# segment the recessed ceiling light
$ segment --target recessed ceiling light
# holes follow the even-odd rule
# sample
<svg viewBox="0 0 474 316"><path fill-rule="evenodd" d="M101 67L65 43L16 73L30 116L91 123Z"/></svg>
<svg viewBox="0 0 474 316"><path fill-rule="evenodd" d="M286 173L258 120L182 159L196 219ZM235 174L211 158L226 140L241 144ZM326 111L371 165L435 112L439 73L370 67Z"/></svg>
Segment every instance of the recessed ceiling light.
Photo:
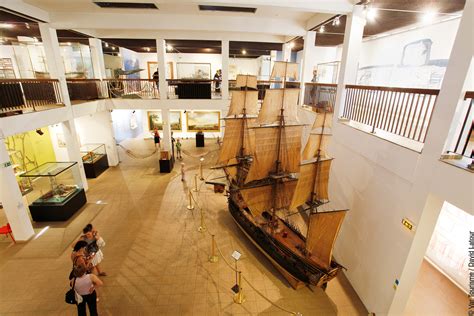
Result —
<svg viewBox="0 0 474 316"><path fill-rule="evenodd" d="M67 42L67 45L70 46L72 45L71 42Z"/></svg>
<svg viewBox="0 0 474 316"><path fill-rule="evenodd" d="M290 48L294 48L295 47L295 43L293 42L292 42L289 44Z"/></svg>
<svg viewBox="0 0 474 316"><path fill-rule="evenodd" d="M114 46L111 47L112 50L116 50L116 47Z"/></svg>
<svg viewBox="0 0 474 316"><path fill-rule="evenodd" d="M324 33L325 31L325 27L326 26L322 25L319 30L321 32L319 33Z"/></svg>
<svg viewBox="0 0 474 316"><path fill-rule="evenodd" d="M148 52L150 52L150 48L148 47L143 48Z"/></svg>
<svg viewBox="0 0 474 316"><path fill-rule="evenodd" d="M244 55L248 54L246 53L248 52L244 49L240 52Z"/></svg>
<svg viewBox="0 0 474 316"><path fill-rule="evenodd" d="M437 12L433 10L428 10L430 11L427 11L423 14L421 19L423 23L427 24L432 22L436 16L437 14Z"/></svg>
<svg viewBox="0 0 474 316"><path fill-rule="evenodd" d="M375 21L376 17L377 17L378 13L377 9L373 8L368 8L366 15L366 18L370 21L372 22Z"/></svg>
<svg viewBox="0 0 474 316"><path fill-rule="evenodd" d="M166 50L168 51L172 51L173 49L173 47L169 44L166 45Z"/></svg>
<svg viewBox="0 0 474 316"><path fill-rule="evenodd" d="M109 46L109 45L106 41L105 43L105 47L108 48Z"/></svg>
<svg viewBox="0 0 474 316"><path fill-rule="evenodd" d="M9 28L13 28L14 26L13 24L5 23L0 23L0 28L9 29Z"/></svg>

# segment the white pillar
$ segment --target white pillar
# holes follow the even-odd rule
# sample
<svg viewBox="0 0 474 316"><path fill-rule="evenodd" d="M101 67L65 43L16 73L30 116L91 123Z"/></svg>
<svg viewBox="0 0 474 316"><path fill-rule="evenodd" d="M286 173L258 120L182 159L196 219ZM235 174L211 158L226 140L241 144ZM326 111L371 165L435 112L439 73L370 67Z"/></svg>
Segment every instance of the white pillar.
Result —
<svg viewBox="0 0 474 316"><path fill-rule="evenodd" d="M171 153L172 153L171 142L171 135L170 116L169 109L162 109L161 111L162 115L163 129L162 142L161 146L162 145L161 149L163 150L167 150Z"/></svg>
<svg viewBox="0 0 474 316"><path fill-rule="evenodd" d="M60 89L62 96L64 102L66 106L70 106L71 104L68 92L65 75L65 70L62 57L60 53L60 49L56 31L56 29L50 27L50 25L46 23L39 23L39 28L42 41L44 49L46 62L50 76L50 77L54 79L58 79L60 83Z"/></svg>
<svg viewBox="0 0 474 316"><path fill-rule="evenodd" d="M157 48L158 67L159 79L159 86L160 100L164 100L168 98L167 94L168 92L168 85L166 79L166 43L164 39L162 39L158 38L157 40L156 38Z"/></svg>
<svg viewBox="0 0 474 316"><path fill-rule="evenodd" d="M100 39L94 38L89 38L89 46L90 48L93 67L94 73L94 78L99 79L106 79L106 71L103 53L102 42Z"/></svg>
<svg viewBox="0 0 474 316"><path fill-rule="evenodd" d="M291 61L291 48L290 43L286 43L282 45L283 55L283 61Z"/></svg>
<svg viewBox="0 0 474 316"><path fill-rule="evenodd" d="M26 241L34 235L34 232L28 212L30 212L25 204L15 176L13 167L12 167L6 146L3 139L0 137L0 202L2 203L8 222L12 229L14 238L19 241Z"/></svg>
<svg viewBox="0 0 474 316"><path fill-rule="evenodd" d="M84 169L82 157L80 151L80 144L78 143L78 139L74 120L69 120L61 123L67 148L68 155L71 162L77 162L79 171L74 173L75 180L79 186L83 187L85 191L89 190L87 180Z"/></svg>
<svg viewBox="0 0 474 316"><path fill-rule="evenodd" d="M472 31L474 27L474 0L467 0L465 6L443 81L432 116L424 147L419 159L420 167L413 179L422 179L415 182L412 187L411 194L407 198L415 202L409 205L416 207L416 203L424 196L429 189L424 181L426 174L431 174L437 166L439 157L443 150L452 125L455 125L460 118L459 111L465 93L468 74L474 52L474 48L472 44ZM443 201L435 198L430 195L423 210L416 233L400 276L400 285L395 293L388 315L400 315L404 312L408 299L416 281L419 269L421 265L437 221Z"/></svg>
<svg viewBox="0 0 474 316"><path fill-rule="evenodd" d="M227 40L223 40L222 43L221 53L222 59L222 76L221 89L222 99L224 100L228 100L229 98L229 41Z"/></svg>
<svg viewBox="0 0 474 316"><path fill-rule="evenodd" d="M315 63L316 47L315 45L316 33L315 31L307 31L304 37L304 44L302 66L302 71L300 75L300 81L303 89L300 89L300 93L299 104L303 105L304 102L305 88L304 84L311 81L313 75L313 71Z"/></svg>
<svg viewBox="0 0 474 316"><path fill-rule="evenodd" d="M354 84L356 83L359 58L362 46L363 33L366 22L363 6L355 5L352 13L347 15L347 20L345 30L343 47L341 61L334 112L334 119L336 119L343 113L345 96L345 84Z"/></svg>

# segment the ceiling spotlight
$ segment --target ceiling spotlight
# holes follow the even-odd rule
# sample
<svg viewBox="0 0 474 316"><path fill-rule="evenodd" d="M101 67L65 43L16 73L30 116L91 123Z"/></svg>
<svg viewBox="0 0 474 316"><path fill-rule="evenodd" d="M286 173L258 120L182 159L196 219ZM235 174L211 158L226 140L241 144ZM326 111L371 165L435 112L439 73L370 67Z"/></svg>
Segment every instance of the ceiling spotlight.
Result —
<svg viewBox="0 0 474 316"><path fill-rule="evenodd" d="M30 27L29 23L25 23L25 27L28 29L30 29Z"/></svg>
<svg viewBox="0 0 474 316"><path fill-rule="evenodd" d="M150 52L150 48L148 47L143 48L148 52Z"/></svg>
<svg viewBox="0 0 474 316"><path fill-rule="evenodd" d="M13 28L14 26L13 24L5 23L0 23L0 28L7 29Z"/></svg>
<svg viewBox="0 0 474 316"><path fill-rule="evenodd" d="M67 42L67 45L70 46L73 44L71 42Z"/></svg>
<svg viewBox="0 0 474 316"><path fill-rule="evenodd" d="M248 52L244 49L240 52L244 55L248 54L246 53Z"/></svg>
<svg viewBox="0 0 474 316"><path fill-rule="evenodd" d="M377 9L373 8L368 8L366 12L366 16L367 20L371 21L371 22L375 21L376 18L378 14Z"/></svg>
<svg viewBox="0 0 474 316"><path fill-rule="evenodd" d="M325 27L326 26L322 25L319 30L321 32L319 33L324 33L325 31Z"/></svg>
<svg viewBox="0 0 474 316"><path fill-rule="evenodd" d="M437 15L436 11L430 10L428 11L427 11L423 14L421 19L423 23L427 24L432 22L436 16Z"/></svg>
<svg viewBox="0 0 474 316"><path fill-rule="evenodd" d="M116 47L114 46L111 47L112 50L116 50Z"/></svg>
<svg viewBox="0 0 474 316"><path fill-rule="evenodd" d="M292 41L289 45L290 48L294 48L295 47L295 43L293 42Z"/></svg>
<svg viewBox="0 0 474 316"><path fill-rule="evenodd" d="M340 19L341 18L337 17L332 21L332 25L335 26L339 26L340 24Z"/></svg>
<svg viewBox="0 0 474 316"><path fill-rule="evenodd" d="M40 135L41 136L45 133L40 129L36 129L36 133Z"/></svg>
<svg viewBox="0 0 474 316"><path fill-rule="evenodd" d="M105 47L108 48L109 46L109 45L106 41L105 43Z"/></svg>
<svg viewBox="0 0 474 316"><path fill-rule="evenodd" d="M172 51L173 49L173 47L169 44L166 45L166 50L168 51Z"/></svg>

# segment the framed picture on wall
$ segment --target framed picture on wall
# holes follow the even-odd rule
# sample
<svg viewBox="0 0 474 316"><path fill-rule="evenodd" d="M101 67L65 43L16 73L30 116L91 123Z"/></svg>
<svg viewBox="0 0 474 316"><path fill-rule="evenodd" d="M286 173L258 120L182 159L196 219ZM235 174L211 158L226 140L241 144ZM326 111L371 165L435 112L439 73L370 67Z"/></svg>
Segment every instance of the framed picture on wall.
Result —
<svg viewBox="0 0 474 316"><path fill-rule="evenodd" d="M220 111L186 111L187 118L187 127L188 131L193 132L201 131L206 132L215 132L220 131Z"/></svg>
<svg viewBox="0 0 474 316"><path fill-rule="evenodd" d="M162 130L163 126L162 117L161 111L149 111L147 112L148 120L148 127L149 131L153 131L155 129Z"/></svg>
<svg viewBox="0 0 474 316"><path fill-rule="evenodd" d="M148 127L150 131L153 131L156 127L159 131L163 129L163 120L161 111L149 111L147 112L148 118ZM171 130L176 131L182 131L181 111L170 111L169 116L170 114L170 122Z"/></svg>
<svg viewBox="0 0 474 316"><path fill-rule="evenodd" d="M198 79L211 80L211 63L191 63L179 62L176 64L177 70L177 79Z"/></svg>
<svg viewBox="0 0 474 316"><path fill-rule="evenodd" d="M153 79L153 75L156 70L157 72L158 66L158 62L149 62L151 61L147 62L148 78L149 79ZM167 72L166 79L174 79L174 73L173 66L173 62L167 62Z"/></svg>

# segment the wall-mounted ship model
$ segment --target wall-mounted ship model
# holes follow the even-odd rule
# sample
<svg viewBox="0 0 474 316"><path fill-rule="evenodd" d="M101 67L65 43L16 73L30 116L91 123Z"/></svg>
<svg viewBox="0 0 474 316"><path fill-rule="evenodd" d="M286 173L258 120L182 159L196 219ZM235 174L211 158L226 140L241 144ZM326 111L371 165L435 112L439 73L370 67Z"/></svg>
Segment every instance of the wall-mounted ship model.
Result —
<svg viewBox="0 0 474 316"><path fill-rule="evenodd" d="M326 148L330 135L332 120L332 109L326 109L318 113L303 152L301 149L303 125L299 123L297 116L297 105L300 89L296 88L287 88L287 78L298 78L298 63L276 62L270 79L280 78L281 88L267 89L260 111L258 104L257 77L247 75L239 75L236 80L237 91L233 91L228 115L225 119L225 133L217 164L225 170L229 186L229 210L237 224L248 238L256 245L285 277L295 289L305 285L313 285L325 288L327 284L343 267L332 258L332 249L347 210L334 210L330 205L328 195L329 173L332 159L327 156Z"/></svg>

